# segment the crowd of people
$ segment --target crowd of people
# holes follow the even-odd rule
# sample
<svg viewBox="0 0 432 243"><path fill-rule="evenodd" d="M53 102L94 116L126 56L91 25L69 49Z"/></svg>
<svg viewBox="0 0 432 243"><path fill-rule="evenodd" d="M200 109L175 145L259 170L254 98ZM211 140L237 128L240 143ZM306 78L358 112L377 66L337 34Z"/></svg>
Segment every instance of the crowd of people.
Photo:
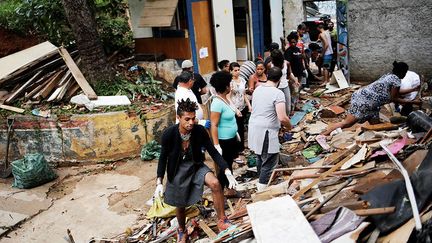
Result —
<svg viewBox="0 0 432 243"><path fill-rule="evenodd" d="M270 45L264 59L260 58L240 64L225 59L218 62L219 70L210 77L210 88L201 76L193 71L193 63L186 59L182 64L183 71L174 81L175 94L176 124L168 128L162 136L162 149L158 167L156 195L164 192L162 184L165 172L168 176L165 192L165 202L177 208L177 218L179 223L178 242L186 242L187 234L185 227L185 208L199 201L205 184L212 190L217 214L219 219L218 226L221 231L228 228L233 224L224 216L223 197L236 195L235 187L237 183L232 173L234 163L245 163L241 156L246 146L245 135L247 129L247 146L256 156L258 176L257 190L260 191L266 188L272 172L278 163L280 146L278 137L281 129L288 132L291 128L290 117L296 110L301 88L307 90L313 79L327 84L335 67L335 32L332 21L318 26L319 33L318 42L311 42L307 27L303 24L299 25L296 31L289 33L280 46L276 42ZM417 90L420 83L418 75L408 70L408 65L402 62L394 62L393 73L385 75L375 82L355 92L352 97L351 106L344 121L330 125L324 134L328 135L335 129L352 125L358 121L376 119L381 106L392 101L402 105L406 113L412 110L412 104L416 104L412 94ZM216 175L204 164L204 154L206 150L217 164ZM203 109L201 95L211 93L209 109ZM313 73L310 65L313 61L318 68L318 74ZM407 80L403 81L408 71Z"/></svg>

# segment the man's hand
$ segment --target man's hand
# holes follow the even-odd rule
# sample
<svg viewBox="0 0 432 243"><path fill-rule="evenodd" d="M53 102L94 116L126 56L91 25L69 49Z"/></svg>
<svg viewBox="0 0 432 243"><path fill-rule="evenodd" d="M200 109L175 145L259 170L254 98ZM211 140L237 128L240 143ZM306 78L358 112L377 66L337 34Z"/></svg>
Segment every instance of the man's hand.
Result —
<svg viewBox="0 0 432 243"><path fill-rule="evenodd" d="M207 129L210 129L211 125L211 124L210 120L200 120L199 119L198 124L201 125Z"/></svg>
<svg viewBox="0 0 432 243"><path fill-rule="evenodd" d="M162 182L160 178L157 179L157 184L154 194L155 199L157 197L161 197L163 194L164 190Z"/></svg>
<svg viewBox="0 0 432 243"><path fill-rule="evenodd" d="M229 169L226 169L225 172L225 174L227 178L229 183L228 188L231 189L235 189L238 184L238 182L237 182Z"/></svg>
<svg viewBox="0 0 432 243"><path fill-rule="evenodd" d="M220 145L219 144L215 144L214 146L219 153L221 156L222 154L222 149Z"/></svg>

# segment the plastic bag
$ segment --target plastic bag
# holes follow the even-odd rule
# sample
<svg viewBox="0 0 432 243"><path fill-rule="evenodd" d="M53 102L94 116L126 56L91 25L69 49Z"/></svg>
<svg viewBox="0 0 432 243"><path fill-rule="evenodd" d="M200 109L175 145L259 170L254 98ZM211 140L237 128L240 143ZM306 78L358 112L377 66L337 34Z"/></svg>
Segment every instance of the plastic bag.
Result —
<svg viewBox="0 0 432 243"><path fill-rule="evenodd" d="M161 145L160 145L154 140L151 141L143 146L141 152L141 158L143 161L147 161L159 158L160 155Z"/></svg>
<svg viewBox="0 0 432 243"><path fill-rule="evenodd" d="M176 215L176 207L171 206L165 203L164 202L162 197L159 196L154 198L153 204L149 211L147 213L146 217L149 218L156 218L154 217L161 218L165 218L172 217Z"/></svg>
<svg viewBox="0 0 432 243"><path fill-rule="evenodd" d="M163 198L160 196L154 198L153 204L149 211L147 213L146 217L149 219L157 217L158 218L168 218L176 216L176 207L164 203ZM198 215L199 215L200 211L199 210L196 206L191 206L187 208L185 213L186 217L194 217Z"/></svg>
<svg viewBox="0 0 432 243"><path fill-rule="evenodd" d="M57 176L53 170L49 165L45 159L42 154L37 153L35 154L29 154L25 155L23 159L18 160L11 162L12 169L12 173L14 177L13 187L24 189L32 188L43 184L53 180L57 178Z"/></svg>

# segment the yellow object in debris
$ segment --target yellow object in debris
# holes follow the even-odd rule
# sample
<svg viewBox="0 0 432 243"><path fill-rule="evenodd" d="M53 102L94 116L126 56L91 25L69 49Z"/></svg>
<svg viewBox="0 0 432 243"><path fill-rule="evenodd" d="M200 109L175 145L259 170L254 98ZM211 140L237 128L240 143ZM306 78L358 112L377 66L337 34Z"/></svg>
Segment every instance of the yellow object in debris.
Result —
<svg viewBox="0 0 432 243"><path fill-rule="evenodd" d="M153 204L149 211L147 213L146 217L150 219L151 218L168 218L176 216L176 207L167 204L163 202L163 198L161 197L156 197L153 202ZM198 216L200 212L198 208L194 206L191 206L186 209L186 217L193 217Z"/></svg>

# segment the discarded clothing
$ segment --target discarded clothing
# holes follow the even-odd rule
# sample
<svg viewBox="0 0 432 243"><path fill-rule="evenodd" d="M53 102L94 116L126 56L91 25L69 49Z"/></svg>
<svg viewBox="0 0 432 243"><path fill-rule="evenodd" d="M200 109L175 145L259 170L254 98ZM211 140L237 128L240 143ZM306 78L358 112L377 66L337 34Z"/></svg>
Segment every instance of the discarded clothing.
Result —
<svg viewBox="0 0 432 243"><path fill-rule="evenodd" d="M329 212L323 216L319 219L311 223L311 225L315 232L323 243L331 242L333 240L338 238L346 233L354 230L362 223L365 218L358 216L352 211L347 208L343 207L339 207Z"/></svg>

